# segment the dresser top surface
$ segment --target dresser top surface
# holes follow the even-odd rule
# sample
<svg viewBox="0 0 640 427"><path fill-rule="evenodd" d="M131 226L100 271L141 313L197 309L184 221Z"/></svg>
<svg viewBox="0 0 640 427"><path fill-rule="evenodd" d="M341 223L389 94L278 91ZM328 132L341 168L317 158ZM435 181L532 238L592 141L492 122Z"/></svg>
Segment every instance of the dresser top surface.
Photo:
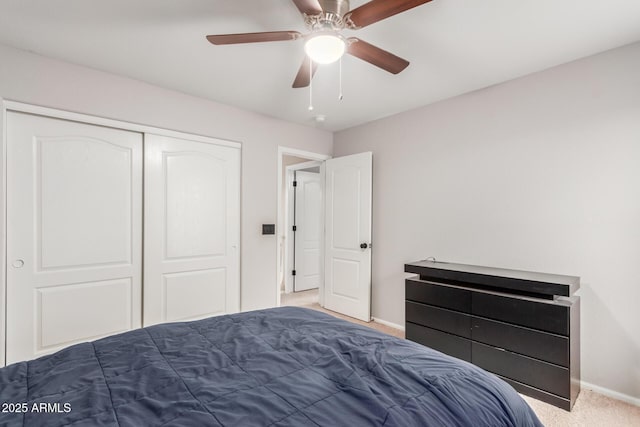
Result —
<svg viewBox="0 0 640 427"><path fill-rule="evenodd" d="M530 288L532 292L550 295L570 296L580 288L580 277L499 268L461 264L427 260L423 260L405 264L405 272L418 274L428 277L508 288L523 290Z"/></svg>

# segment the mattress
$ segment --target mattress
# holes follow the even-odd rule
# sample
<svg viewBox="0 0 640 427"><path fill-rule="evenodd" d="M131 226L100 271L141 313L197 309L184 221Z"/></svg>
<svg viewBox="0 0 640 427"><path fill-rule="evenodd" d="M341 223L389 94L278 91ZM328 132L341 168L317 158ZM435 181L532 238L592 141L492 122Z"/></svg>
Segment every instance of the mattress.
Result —
<svg viewBox="0 0 640 427"><path fill-rule="evenodd" d="M412 342L400 339L309 309L284 307L223 316L198 321L157 325L70 347L51 355L0 369L0 425L7 426L305 426L541 426L533 411L510 386L496 377L472 365Z"/></svg>

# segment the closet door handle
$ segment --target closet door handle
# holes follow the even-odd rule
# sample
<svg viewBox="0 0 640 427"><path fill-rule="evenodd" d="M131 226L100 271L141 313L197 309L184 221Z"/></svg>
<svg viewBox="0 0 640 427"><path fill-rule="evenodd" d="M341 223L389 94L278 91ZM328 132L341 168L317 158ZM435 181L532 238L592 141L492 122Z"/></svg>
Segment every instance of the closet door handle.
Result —
<svg viewBox="0 0 640 427"><path fill-rule="evenodd" d="M15 268L22 268L24 265L24 260L20 259L17 259L13 261L12 266Z"/></svg>

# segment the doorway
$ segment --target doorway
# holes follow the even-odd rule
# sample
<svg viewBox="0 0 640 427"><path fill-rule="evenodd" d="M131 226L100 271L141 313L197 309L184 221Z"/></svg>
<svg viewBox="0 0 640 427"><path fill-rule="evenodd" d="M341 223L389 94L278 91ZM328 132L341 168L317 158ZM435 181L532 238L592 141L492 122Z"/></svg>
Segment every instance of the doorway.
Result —
<svg viewBox="0 0 640 427"><path fill-rule="evenodd" d="M322 243L324 235L323 202L324 181L322 171L322 163L318 161L309 161L286 166L285 179L286 190L285 195L285 224L284 229L285 245L283 281L281 289L281 305L305 306L319 304L319 291L323 283L323 264Z"/></svg>
<svg viewBox="0 0 640 427"><path fill-rule="evenodd" d="M278 166L278 190L277 305L303 305L312 308L323 308L368 322L371 318L371 247L372 152L360 153L331 159L326 156L279 147ZM303 185L303 181L309 184L310 192L298 192ZM307 216L306 211L316 211L321 217ZM300 221L306 224L306 236L299 227Z"/></svg>
<svg viewBox="0 0 640 427"><path fill-rule="evenodd" d="M329 156L279 146L278 167L278 236L277 258L278 262L277 287L277 306L287 305L306 306L320 303L323 282L322 239L324 233L322 219L319 215L323 212L322 191L323 193L322 177L323 161L329 158Z"/></svg>

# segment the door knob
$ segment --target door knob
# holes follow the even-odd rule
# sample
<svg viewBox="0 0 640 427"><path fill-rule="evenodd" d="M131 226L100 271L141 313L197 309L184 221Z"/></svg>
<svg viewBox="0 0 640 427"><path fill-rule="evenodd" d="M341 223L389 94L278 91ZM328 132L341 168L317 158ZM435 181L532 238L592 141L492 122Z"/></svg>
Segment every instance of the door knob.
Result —
<svg viewBox="0 0 640 427"><path fill-rule="evenodd" d="M366 243L361 243L360 246L361 249L366 249L371 247L371 245Z"/></svg>
<svg viewBox="0 0 640 427"><path fill-rule="evenodd" d="M13 261L12 266L15 268L22 268L24 265L24 261L21 259L17 259Z"/></svg>

